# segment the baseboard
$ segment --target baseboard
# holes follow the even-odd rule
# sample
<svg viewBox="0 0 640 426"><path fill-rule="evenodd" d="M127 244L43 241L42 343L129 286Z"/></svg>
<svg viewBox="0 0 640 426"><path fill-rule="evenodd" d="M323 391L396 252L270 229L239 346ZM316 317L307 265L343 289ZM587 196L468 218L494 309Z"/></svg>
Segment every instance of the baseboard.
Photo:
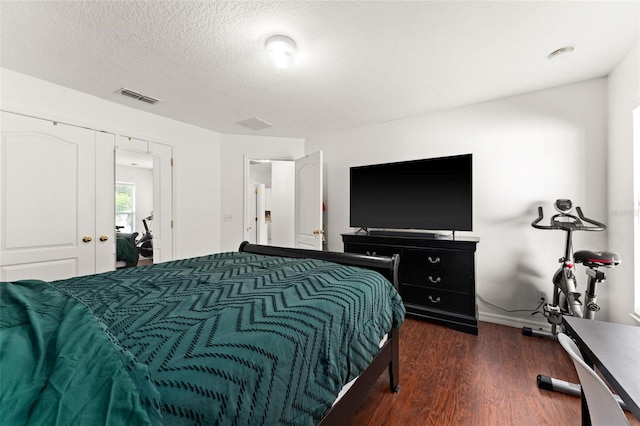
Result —
<svg viewBox="0 0 640 426"><path fill-rule="evenodd" d="M546 322L535 321L523 318L520 318L497 314L489 313L479 312L479 321L483 321L514 327L516 328L529 327L535 330L551 331L551 326Z"/></svg>

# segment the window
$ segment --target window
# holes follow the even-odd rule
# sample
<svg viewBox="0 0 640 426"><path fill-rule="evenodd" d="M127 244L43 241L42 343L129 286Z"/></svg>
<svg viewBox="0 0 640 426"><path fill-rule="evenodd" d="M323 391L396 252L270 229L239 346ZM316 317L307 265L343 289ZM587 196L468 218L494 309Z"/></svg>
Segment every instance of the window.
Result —
<svg viewBox="0 0 640 426"><path fill-rule="evenodd" d="M121 232L132 233L134 229L135 217L135 184L129 183L123 183L117 182L115 188L115 221L116 227Z"/></svg>

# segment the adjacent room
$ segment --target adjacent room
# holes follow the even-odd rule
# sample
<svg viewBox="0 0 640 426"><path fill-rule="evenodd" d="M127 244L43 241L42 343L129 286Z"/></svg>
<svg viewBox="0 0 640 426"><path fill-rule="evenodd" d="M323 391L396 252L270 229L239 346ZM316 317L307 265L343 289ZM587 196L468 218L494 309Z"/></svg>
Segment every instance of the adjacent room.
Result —
<svg viewBox="0 0 640 426"><path fill-rule="evenodd" d="M640 421L640 215L640 1L58 1L4 1L0 2L0 252L2 327L0 331L0 421L86 418L89 425L108 414L114 422L162 424L313 424L387 425L564 424L616 419L639 425ZM614 409L595 409L570 344L615 398ZM107 368L96 372L88 360L66 365L82 347ZM29 341L44 342L46 350L23 356ZM114 398L96 389L110 386L128 397ZM613 350L600 355L594 341ZM57 376L82 370L82 378ZM603 343L603 336L618 336L614 343ZM557 341L567 334L572 344Z"/></svg>

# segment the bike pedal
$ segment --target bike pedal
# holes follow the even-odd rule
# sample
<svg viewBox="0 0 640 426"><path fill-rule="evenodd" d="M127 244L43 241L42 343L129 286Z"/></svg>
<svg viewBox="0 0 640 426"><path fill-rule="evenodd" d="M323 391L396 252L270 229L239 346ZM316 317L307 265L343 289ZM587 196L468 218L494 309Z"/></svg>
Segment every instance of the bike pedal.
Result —
<svg viewBox="0 0 640 426"><path fill-rule="evenodd" d="M595 303L591 303L587 304L587 309L589 309L591 311L596 312L600 311L601 308L599 304Z"/></svg>
<svg viewBox="0 0 640 426"><path fill-rule="evenodd" d="M543 311L547 313L548 314L555 314L560 315L561 313L560 307L550 304L546 303L548 304L543 305Z"/></svg>
<svg viewBox="0 0 640 426"><path fill-rule="evenodd" d="M560 307L549 304L545 304L543 307L543 312L549 323L559 325L562 321L562 313Z"/></svg>

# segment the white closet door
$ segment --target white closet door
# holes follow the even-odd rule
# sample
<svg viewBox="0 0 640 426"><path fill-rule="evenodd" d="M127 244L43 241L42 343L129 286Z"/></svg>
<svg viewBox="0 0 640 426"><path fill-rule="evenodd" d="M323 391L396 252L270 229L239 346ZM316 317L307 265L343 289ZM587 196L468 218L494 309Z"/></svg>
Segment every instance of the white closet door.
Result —
<svg viewBox="0 0 640 426"><path fill-rule="evenodd" d="M1 112L0 181L0 277L3 281L32 278L51 280L95 273L95 246L98 239L95 234L95 144L96 132L89 130L5 112Z"/></svg>
<svg viewBox="0 0 640 426"><path fill-rule="evenodd" d="M153 162L153 218L150 224L153 248L153 262L157 263L173 260L173 228L172 173L172 146L145 140L124 136L119 136L115 147L120 151L129 151L151 155ZM142 217L146 216L149 212L139 212L138 223Z"/></svg>
<svg viewBox="0 0 640 426"><path fill-rule="evenodd" d="M116 248L115 239L115 219L114 215L115 209L114 184L115 180L115 135L97 131L95 135L96 147L95 165L96 187L95 191L96 201L95 226L96 231L95 264L95 273L107 272L115 269Z"/></svg>

